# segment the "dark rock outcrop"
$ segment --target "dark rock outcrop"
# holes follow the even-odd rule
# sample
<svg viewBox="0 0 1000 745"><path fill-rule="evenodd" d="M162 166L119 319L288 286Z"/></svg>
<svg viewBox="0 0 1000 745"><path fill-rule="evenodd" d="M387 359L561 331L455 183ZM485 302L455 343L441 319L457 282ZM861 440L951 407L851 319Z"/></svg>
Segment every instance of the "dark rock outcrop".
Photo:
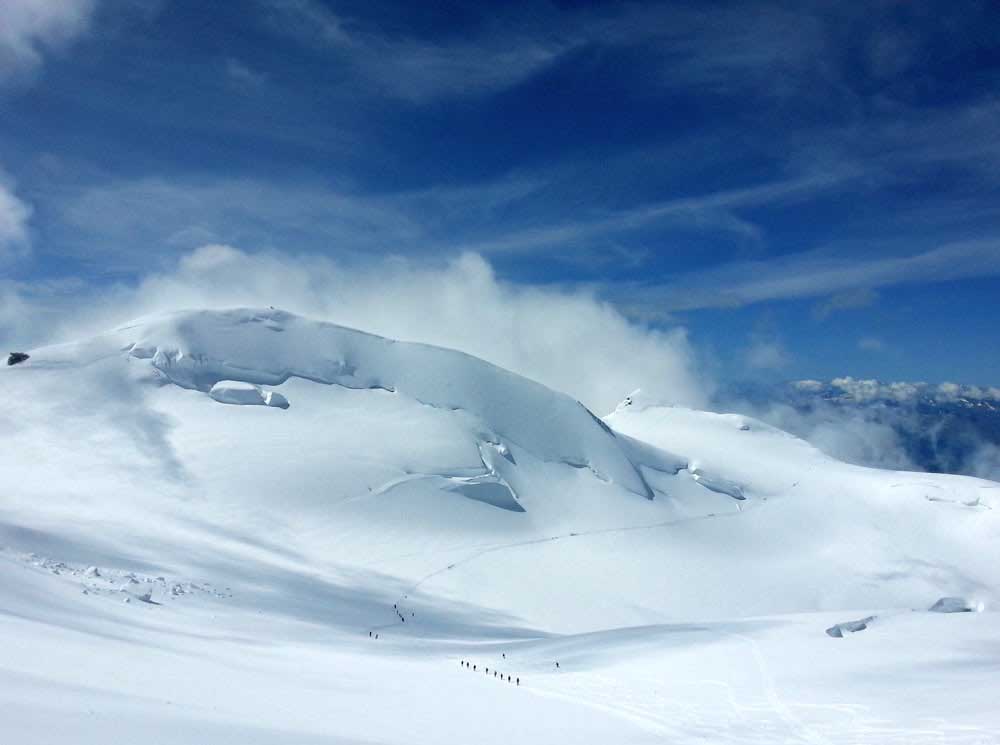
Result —
<svg viewBox="0 0 1000 745"><path fill-rule="evenodd" d="M13 352L8 355L7 361L7 365L12 366L22 362L26 360L31 356L26 353L20 352Z"/></svg>

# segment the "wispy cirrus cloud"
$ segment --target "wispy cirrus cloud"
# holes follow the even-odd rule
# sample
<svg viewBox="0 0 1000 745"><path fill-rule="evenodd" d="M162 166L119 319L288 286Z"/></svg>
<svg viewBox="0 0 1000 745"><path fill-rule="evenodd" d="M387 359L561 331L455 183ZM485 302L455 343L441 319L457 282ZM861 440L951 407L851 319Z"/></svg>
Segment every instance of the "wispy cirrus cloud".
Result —
<svg viewBox="0 0 1000 745"><path fill-rule="evenodd" d="M818 320L824 320L836 313L849 310L855 310L870 307L878 301L879 294L869 286L856 289L851 289L839 292L820 302L813 309L813 316Z"/></svg>
<svg viewBox="0 0 1000 745"><path fill-rule="evenodd" d="M144 178L89 185L59 193L57 210L67 249L75 243L89 256L146 266L149 258L135 255L136 244L171 254L211 241L263 247L279 246L321 251L341 257L377 254L413 255L474 253L513 260L531 254L559 261L593 263L604 253L631 266L641 265L655 252L669 251L660 238L653 246L635 246L628 238L639 232L654 229L729 235L757 244L764 239L759 225L741 216L741 210L792 205L847 186L858 175L855 169L845 167L812 175L798 176L745 187L671 198L621 210L592 207L573 217L558 202L567 174L542 171L517 173L495 180L458 186L437 186L400 192L368 194L318 183L287 185L248 179L179 180Z"/></svg>
<svg viewBox="0 0 1000 745"><path fill-rule="evenodd" d="M514 5L485 13L464 34L441 38L407 35L336 12L318 0L258 0L272 28L317 48L336 53L381 94L420 103L442 97L494 92L513 86L569 54L590 48L620 49L643 48L655 71L654 82L664 86L694 86L721 91L753 87L770 95L789 95L815 84L820 76L832 80L835 66L828 56L829 28L836 28L828 14L807 9L792 12L775 3L753 8L701 5L697 9L665 4L612 4L594 9L561 9L548 5L536 5L528 12Z"/></svg>
<svg viewBox="0 0 1000 745"><path fill-rule="evenodd" d="M928 13L921 3L902 9L892 2L859 7L821 2L736 4L728 3L607 3L592 7L561 7L556 4L510 4L461 14L463 29L444 36L406 30L380 14L367 17L339 12L320 0L256 0L270 28L320 50L340 55L340 61L380 94L421 103L443 97L494 92L513 86L570 54L584 50L642 50L641 84L727 96L750 96L764 104L796 99L824 106L840 106L848 116L868 94L868 82L883 88L925 58L939 36L962 32L990 19L986 7Z"/></svg>
<svg viewBox="0 0 1000 745"><path fill-rule="evenodd" d="M320 248L339 255L393 252L394 248L419 245L423 234L419 225L391 200L361 197L334 189L301 184L292 186L251 180L219 179L204 181L141 178L87 186L65 197L57 207L66 250L101 261L107 267L127 271L140 268L150 260L139 247L167 262L174 256L208 242L240 243L260 248L278 245Z"/></svg>
<svg viewBox="0 0 1000 745"><path fill-rule="evenodd" d="M758 225L739 216L738 210L757 207L790 204L841 188L860 174L859 170L846 166L841 168L803 176L796 176L750 186L674 198L617 211L609 211L602 215L511 232L486 241L474 243L468 248L488 254L542 250L564 245L584 242L597 236L628 232L659 223L686 224L706 231L734 233L755 240L761 239L761 230Z"/></svg>
<svg viewBox="0 0 1000 745"><path fill-rule="evenodd" d="M520 81L549 64L559 55L575 45L574 41L552 31L521 29L516 23L486 30L472 38L433 40L396 34L341 16L317 0L259 0L272 28L339 56L339 60L350 67L356 80L364 81L367 91L414 102L422 102L441 97L502 90Z"/></svg>
<svg viewBox="0 0 1000 745"><path fill-rule="evenodd" d="M0 5L0 85L32 74L40 67L46 52L59 49L87 30L98 0L4 0Z"/></svg>
<svg viewBox="0 0 1000 745"><path fill-rule="evenodd" d="M919 252L902 255L866 257L836 255L828 250L815 250L763 261L732 262L692 276L684 275L670 282L642 286L633 284L611 290L648 315L655 308L665 313L708 308L735 308L766 301L809 298L835 294L860 292L893 285L912 283L931 283L973 277L1000 276L1000 239L985 239L950 243Z"/></svg>

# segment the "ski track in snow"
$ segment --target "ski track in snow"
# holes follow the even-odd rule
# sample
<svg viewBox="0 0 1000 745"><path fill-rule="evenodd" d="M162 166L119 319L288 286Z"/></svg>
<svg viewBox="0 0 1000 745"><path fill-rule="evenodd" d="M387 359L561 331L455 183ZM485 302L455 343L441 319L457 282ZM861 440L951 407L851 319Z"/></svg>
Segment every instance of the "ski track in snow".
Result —
<svg viewBox="0 0 1000 745"><path fill-rule="evenodd" d="M773 745L777 743L805 743L809 745L911 745L916 742L931 745L994 745L1000 741L1000 733L937 718L926 718L924 728L900 727L872 715L870 706L856 703L825 704L787 701L779 691L766 657L756 640L743 634L719 630L719 636L737 640L751 657L762 684L763 700L756 704L752 698L741 700L729 682L707 679L691 681L691 685L722 688L726 696L728 709L716 707L700 708L689 699L675 702L657 692L663 681L652 677L644 679L629 678L629 686L612 676L592 671L568 672L539 676L544 682L538 685L533 677L520 686L530 694L583 705L621 718L649 731L680 742L732 743L742 745ZM808 712L826 712L835 716L825 716L825 721L807 722L795 713L796 709ZM558 687L551 685L557 677Z"/></svg>
<svg viewBox="0 0 1000 745"><path fill-rule="evenodd" d="M742 507L736 512L713 513L657 522L651 524L598 529L586 531L577 531L501 544L491 544L484 548L478 549L468 556L450 563L425 575L399 595L397 604L436 577L470 563L488 554L557 541L636 531L650 530L717 518L740 516L752 507ZM396 625L391 623L377 628L382 629ZM379 563L385 563L393 559L386 559Z"/></svg>
<svg viewBox="0 0 1000 745"><path fill-rule="evenodd" d="M754 662L759 674L768 703L770 707L795 735L803 741L812 745L832 745L831 741L803 723L791 710L779 694L772 674L766 659L755 640L747 636L731 632L723 632L726 636L739 640L749 646Z"/></svg>

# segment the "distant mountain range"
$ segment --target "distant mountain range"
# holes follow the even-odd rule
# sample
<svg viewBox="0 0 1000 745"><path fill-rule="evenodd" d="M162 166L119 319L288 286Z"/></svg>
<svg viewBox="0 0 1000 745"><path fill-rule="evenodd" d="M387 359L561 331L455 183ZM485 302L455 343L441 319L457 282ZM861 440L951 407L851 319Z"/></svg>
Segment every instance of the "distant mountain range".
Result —
<svg viewBox="0 0 1000 745"><path fill-rule="evenodd" d="M842 377L830 381L800 380L773 386L745 384L728 389L721 398L722 407L749 413L804 438L837 457L870 466L918 469L929 472L963 474L995 479L1000 477L1000 388L943 383L886 382Z"/></svg>

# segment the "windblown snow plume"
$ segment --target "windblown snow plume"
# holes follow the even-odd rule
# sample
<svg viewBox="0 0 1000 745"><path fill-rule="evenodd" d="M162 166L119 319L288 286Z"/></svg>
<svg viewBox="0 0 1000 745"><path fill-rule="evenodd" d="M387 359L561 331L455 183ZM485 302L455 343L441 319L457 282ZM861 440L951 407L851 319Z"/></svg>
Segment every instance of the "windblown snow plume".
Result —
<svg viewBox="0 0 1000 745"><path fill-rule="evenodd" d="M703 406L711 389L682 326L662 332L629 321L610 305L585 292L542 287L520 287L498 278L487 260L470 253L442 265L388 259L359 268L317 257L245 252L229 246L209 245L185 255L173 269L151 273L134 287L75 288L69 305L56 291L45 295L0 283L0 322L0 342L12 348L84 338L119 324L123 318L149 316L186 307L220 309L265 303L316 318L394 338L457 349L572 395L601 416L611 411L625 392L641 387L668 403Z"/></svg>

